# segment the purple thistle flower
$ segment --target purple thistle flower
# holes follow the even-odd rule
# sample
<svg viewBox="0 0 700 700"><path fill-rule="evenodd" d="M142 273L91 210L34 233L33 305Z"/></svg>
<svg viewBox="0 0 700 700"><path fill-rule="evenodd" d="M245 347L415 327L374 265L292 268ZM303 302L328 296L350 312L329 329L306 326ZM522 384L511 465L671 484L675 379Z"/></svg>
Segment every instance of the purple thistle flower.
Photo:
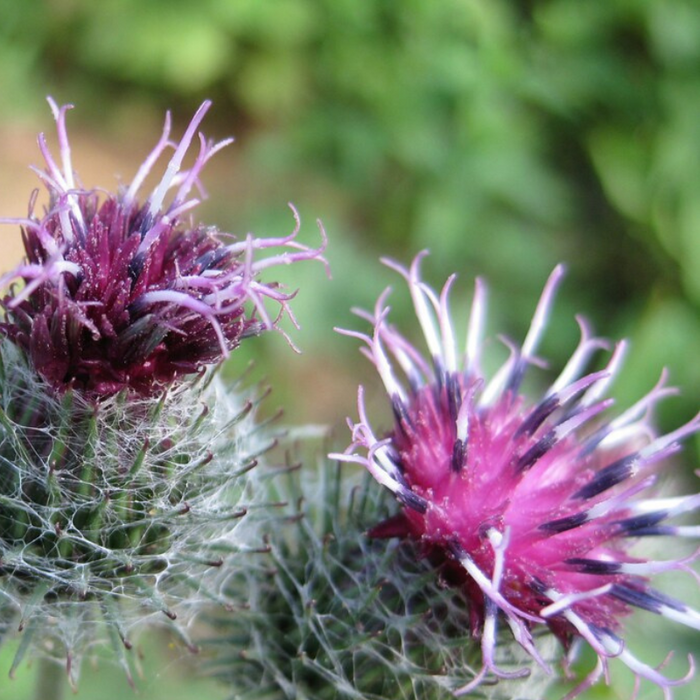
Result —
<svg viewBox="0 0 700 700"><path fill-rule="evenodd" d="M49 193L49 206L43 216L34 215L36 192L30 202L28 217L0 221L21 225L27 260L0 280L3 285L20 280L24 286L12 287L2 302L7 320L0 326L8 337L27 352L40 375L59 390L72 387L94 397L107 396L127 388L144 395L156 393L177 378L198 371L204 364L219 362L246 337L277 326L277 320L285 313L295 322L288 303L294 294L284 293L275 282L262 282L258 275L268 267L311 259L321 259L327 241L321 226L322 245L315 250L296 242L300 219L292 206L297 226L288 237L261 239L248 235L244 240L183 219L200 201L189 195L195 186L204 194L198 179L207 161L232 139L214 143L199 133L199 151L191 168L183 171L182 162L211 103L203 102L178 144L170 140L170 116L168 112L160 140L141 166L130 185L115 195L84 189L76 182L66 128L67 105L59 108L53 100L48 100L57 123L60 163L53 158L42 133L38 142L47 170L34 169ZM160 182L141 205L137 200L138 193L160 156L168 149L174 150ZM258 251L277 247L286 249L260 261L253 258ZM265 307L265 298L280 306L277 318L271 317Z"/></svg>
<svg viewBox="0 0 700 700"><path fill-rule="evenodd" d="M470 604L471 634L481 639L483 668L471 682L455 691L457 696L469 693L490 674L506 679L528 674L526 669L510 673L496 667L495 654L497 621L505 620L517 641L544 669L551 671L534 644L533 630L545 624L572 653L584 639L599 656L595 669L567 698L573 698L607 674L608 659L619 658L636 676L657 683L669 699L671 687L688 681L694 674L693 658L687 676L673 681L636 658L619 635L622 620L635 606L700 630L700 613L651 587L647 577L663 571L686 570L697 555L668 562L634 557L629 551L636 538L651 536L699 537L700 526L664 524L667 519L699 508L700 494L665 499L653 491L662 461L678 450L683 439L700 429L700 414L674 432L658 436L648 420L655 403L676 391L665 385L666 374L644 398L610 421L600 416L614 401L603 397L621 366L627 344L618 342L604 371L585 374L589 359L607 343L592 336L586 323L578 318L582 340L562 372L542 397L533 402L519 391L527 366L539 363L535 353L564 269L557 266L547 283L522 347L507 342L511 356L490 380L483 375L480 360L486 301L485 285L477 279L464 353L458 352L448 298L456 276L451 276L439 294L421 280L419 267L425 252L417 256L408 270L387 259L382 261L406 278L429 353L428 359L388 321L387 290L379 297L373 314L355 311L375 327L372 336L345 330L339 331L364 341L363 353L373 362L390 397L395 419L391 432L377 437L367 417L361 386L359 392L359 423L349 422L354 439L345 453L333 457L362 465L402 503L401 513L370 530L373 537L401 537L419 541L425 555L438 565L445 580L462 588Z"/></svg>

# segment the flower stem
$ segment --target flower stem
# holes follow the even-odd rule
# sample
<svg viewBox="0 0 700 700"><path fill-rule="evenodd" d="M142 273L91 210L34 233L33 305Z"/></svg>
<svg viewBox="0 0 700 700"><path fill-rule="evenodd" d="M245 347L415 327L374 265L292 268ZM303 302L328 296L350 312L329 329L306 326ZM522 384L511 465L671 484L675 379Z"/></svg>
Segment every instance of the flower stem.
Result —
<svg viewBox="0 0 700 700"><path fill-rule="evenodd" d="M44 658L40 658L38 662L35 692L35 700L61 700L64 694L64 690L66 686L66 678L64 668L53 660Z"/></svg>

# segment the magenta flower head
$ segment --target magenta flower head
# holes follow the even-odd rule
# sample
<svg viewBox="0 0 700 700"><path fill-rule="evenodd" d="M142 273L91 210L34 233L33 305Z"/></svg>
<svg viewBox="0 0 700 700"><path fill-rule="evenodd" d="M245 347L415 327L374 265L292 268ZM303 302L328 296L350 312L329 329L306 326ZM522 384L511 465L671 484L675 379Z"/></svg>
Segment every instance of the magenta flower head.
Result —
<svg viewBox="0 0 700 700"><path fill-rule="evenodd" d="M506 341L511 355L491 379L483 376L481 361L486 292L483 282L477 280L464 351L459 350L448 305L454 274L438 294L421 279L419 267L425 253L418 255L408 270L390 261L383 261L406 279L428 350L427 358L388 321L387 290L378 300L373 314L357 312L374 326L373 335L341 331L364 341L363 353L374 363L391 400L395 422L389 433L377 435L369 422L359 389L359 423L350 423L354 441L339 459L362 464L402 504L400 513L370 530L373 537L400 537L418 541L425 555L439 566L443 578L463 590L470 609L471 635L481 640L483 669L455 693L466 695L490 675L507 679L528 674L528 669L506 672L496 665L497 622L506 622L517 642L546 670L552 671L537 649L533 635L539 627L547 626L572 653L584 639L598 655L597 666L567 698L574 697L606 674L609 659L618 658L638 677L657 683L669 699L672 687L691 679L694 663L684 678L672 680L634 656L620 635L622 619L637 607L700 630L700 614L649 585L650 575L671 570L689 570L690 558L662 562L633 556L630 550L636 539L650 536L699 537L700 526L667 524L667 520L700 507L700 494L669 498L654 492L660 467L687 436L700 430L700 415L668 435L656 435L648 417L656 402L674 392L663 376L657 385L634 405L612 419L602 417L614 401L604 396L622 363L626 343L617 344L604 371L585 373L592 355L607 344L594 336L580 318L581 342L559 376L543 395L532 401L520 391L527 367L540 362L535 354L564 268L557 266L547 282L524 343L519 347Z"/></svg>
<svg viewBox="0 0 700 700"><path fill-rule="evenodd" d="M26 261L3 278L4 285L16 281L2 303L6 313L5 334L27 353L39 374L57 389L72 387L92 396L107 396L127 388L144 395L156 393L176 378L222 359L246 337L274 327L280 314L289 313L288 302L293 295L283 292L276 283L262 282L258 276L270 266L321 257L326 238L319 249L310 249L296 241L300 220L291 234L283 238L259 239L249 235L242 241L213 227L194 225L188 216L200 201L191 195L208 160L231 140L212 143L199 134L199 151L190 169L182 169L183 160L211 103L202 103L178 144L170 140L170 118L167 114L162 136L129 185L115 195L81 187L74 174L66 125L67 106L59 107L49 99L58 128L59 160L54 159L42 133L38 142L47 169L36 171L49 194L48 208L40 217L33 212L36 196L32 197L27 218L1 220L22 225ZM138 201L139 190L161 156L171 148L173 152L160 181L142 203ZM259 251L271 248L283 249L265 260L254 259ZM279 306L279 314L270 317L264 302L270 300Z"/></svg>

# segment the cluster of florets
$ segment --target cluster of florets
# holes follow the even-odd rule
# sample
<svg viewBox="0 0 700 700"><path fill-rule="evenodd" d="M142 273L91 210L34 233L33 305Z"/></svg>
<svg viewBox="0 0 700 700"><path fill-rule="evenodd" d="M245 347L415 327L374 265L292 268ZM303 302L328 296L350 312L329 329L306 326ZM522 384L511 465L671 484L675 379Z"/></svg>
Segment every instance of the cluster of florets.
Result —
<svg viewBox="0 0 700 700"><path fill-rule="evenodd" d="M81 655L93 644L117 640L115 653L129 671L124 652L132 647L132 628L153 612L174 624L180 636L187 636L180 622L212 596L213 574L230 554L256 546L243 517L250 504L258 502L246 474L275 440L255 423L255 394L232 385L224 389L215 375L216 366L245 338L277 325L293 295L259 277L269 266L322 258L326 235L319 250L298 244L299 218L292 234L281 238L240 240L188 220L198 200L189 196L208 160L229 141L214 143L199 135L199 152L189 170L181 166L210 103L201 105L179 142L171 142L169 115L161 137L129 186L113 196L77 185L65 123L67 109L50 102L58 127L59 161L54 160L42 134L38 141L47 169L37 171L50 196L44 216L35 215L36 194L32 197L27 218L2 220L21 225L27 259L1 279L10 289L1 303L4 310L0 354L0 637L14 627L24 634L13 669L29 648L63 660L75 680ZM159 158L169 149L173 151L161 180L142 205L137 202L138 192ZM255 255L271 247L279 250L263 260ZM271 317L268 304L279 308Z"/></svg>
<svg viewBox="0 0 700 700"><path fill-rule="evenodd" d="M419 255L408 270L390 261L385 261L406 279L430 356L426 357L388 321L387 292L380 297L373 314L358 312L375 326L372 336L343 330L365 342L363 350L376 367L391 400L395 424L388 434L377 436L368 419L360 388L358 423L350 422L354 442L339 459L364 465L379 483L391 491L403 507L398 514L377 524L369 533L378 538L398 537L416 540L448 581L462 590L470 608L470 634L481 640L483 667L457 694L467 695L489 676L508 678L529 673L527 668L505 671L496 663L497 622L505 621L517 641L543 668L550 670L533 639L533 630L546 625L569 650L581 638L598 654L598 665L569 698L595 682L605 672L610 658L620 658L637 676L657 683L669 698L669 688L692 678L693 668L680 680L668 680L660 671L637 660L619 635L622 619L636 606L700 630L700 614L648 585L648 577L661 571L686 570L693 557L672 561L650 561L629 552L634 540L647 536L698 537L698 526L674 526L663 521L700 507L699 494L665 499L654 492L661 462L679 449L680 441L700 429L700 415L670 434L657 436L648 416L656 403L673 392L663 376L655 388L626 411L609 421L600 418L613 402L604 395L621 366L626 343L618 344L604 370L585 374L591 355L606 344L593 336L581 319L581 342L566 367L543 396L532 402L519 389L528 366L537 362L536 351L563 269L559 266L550 277L522 347L509 343L510 357L491 380L480 369L485 311L485 286L478 279L464 352L458 351L448 305L453 275L438 294L421 280Z"/></svg>
<svg viewBox="0 0 700 700"><path fill-rule="evenodd" d="M241 242L215 228L194 224L186 219L199 200L190 196L207 161L231 140L214 143L199 135L199 152L191 168L182 171L182 162L211 103L205 102L196 113L179 144L170 141L170 116L166 118L163 134L128 187L116 195L84 189L75 180L65 122L67 106L59 108L51 101L58 127L60 166L52 157L43 134L38 139L47 170L37 171L49 194L48 210L42 217L34 215L34 196L27 218L3 220L22 225L26 261L2 279L4 283L22 281L3 301L7 319L2 327L7 336L29 354L38 373L55 388L74 387L98 397L113 394L126 387L144 395L157 393L174 380L222 359L246 337L276 325L265 307L265 299L275 301L284 313L293 294L283 292L276 283L260 282L259 273L274 265L321 257L322 249L310 249L296 241L300 220L289 237L262 239L249 235ZM174 149L160 182L142 204L137 199L140 187L166 149ZM256 251L271 248L287 248L267 259L255 260Z"/></svg>

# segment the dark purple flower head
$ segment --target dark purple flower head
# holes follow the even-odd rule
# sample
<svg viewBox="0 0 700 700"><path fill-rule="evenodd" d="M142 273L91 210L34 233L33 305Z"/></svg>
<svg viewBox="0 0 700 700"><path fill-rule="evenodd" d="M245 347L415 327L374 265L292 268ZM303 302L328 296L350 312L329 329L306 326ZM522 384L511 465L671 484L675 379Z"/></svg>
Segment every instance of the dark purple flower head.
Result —
<svg viewBox="0 0 700 700"><path fill-rule="evenodd" d="M35 169L50 194L49 207L42 217L34 215L34 195L27 219L3 219L22 226L26 261L2 279L3 283L22 281L23 285L13 285L2 302L6 315L3 332L28 353L37 371L57 389L72 387L94 397L108 396L126 387L141 394L155 393L177 378L195 372L205 364L218 362L244 338L277 325L265 307L265 298L279 304L279 314L291 313L287 305L293 294L284 293L276 283L261 282L258 275L269 266L322 257L326 237L318 250L296 243L299 219L293 232L285 238L257 239L249 235L241 241L212 227L191 224L189 213L200 201L190 196L207 161L231 140L214 143L199 135L199 152L191 169L182 170L182 162L211 103L202 103L179 143L170 141L170 118L167 114L162 135L129 186L115 195L84 189L75 181L65 119L69 105L60 108L49 99L57 123L60 161L55 161L41 133L38 143L46 165L45 171ZM137 201L138 192L162 153L174 149L161 180L142 204ZM254 259L258 250L279 247L287 249L263 260Z"/></svg>
<svg viewBox="0 0 700 700"><path fill-rule="evenodd" d="M618 635L622 618L637 606L700 630L700 613L650 587L648 577L662 571L689 570L688 563L699 555L673 561L656 561L634 556L629 552L635 539L647 536L700 537L700 526L674 526L664 521L700 507L700 494L664 499L654 489L663 460L679 449L680 441L700 429L700 415L669 435L656 435L648 417L656 402L675 391L664 385L665 373L652 391L611 421L600 418L613 401L603 398L622 363L626 343L618 343L604 371L584 373L593 353L606 346L580 318L581 342L565 368L545 394L533 402L520 391L527 366L537 363L536 352L563 269L558 266L548 281L522 347L507 343L511 356L491 380L483 375L480 360L485 312L485 287L478 279L464 351L458 350L448 304L453 275L438 295L420 279L420 254L408 270L385 260L407 280L429 353L427 358L388 322L387 292L378 299L374 314L358 313L374 325L373 336L343 330L365 342L363 350L376 367L390 397L395 417L392 431L377 437L366 415L361 388L359 398L359 422L351 425L354 441L340 459L364 465L402 503L401 513L371 530L373 537L405 537L420 541L425 553L440 566L443 577L464 590L471 609L471 634L482 639L483 670L456 694L467 694L491 673L499 677L518 676L497 668L494 655L498 619L505 620L516 640L546 669L531 632L539 625L547 625L569 649L583 638L598 654L598 665L569 698L596 682L612 657L622 660L639 677L661 685L668 699L671 687L692 677L693 663L687 677L675 682L636 658Z"/></svg>

